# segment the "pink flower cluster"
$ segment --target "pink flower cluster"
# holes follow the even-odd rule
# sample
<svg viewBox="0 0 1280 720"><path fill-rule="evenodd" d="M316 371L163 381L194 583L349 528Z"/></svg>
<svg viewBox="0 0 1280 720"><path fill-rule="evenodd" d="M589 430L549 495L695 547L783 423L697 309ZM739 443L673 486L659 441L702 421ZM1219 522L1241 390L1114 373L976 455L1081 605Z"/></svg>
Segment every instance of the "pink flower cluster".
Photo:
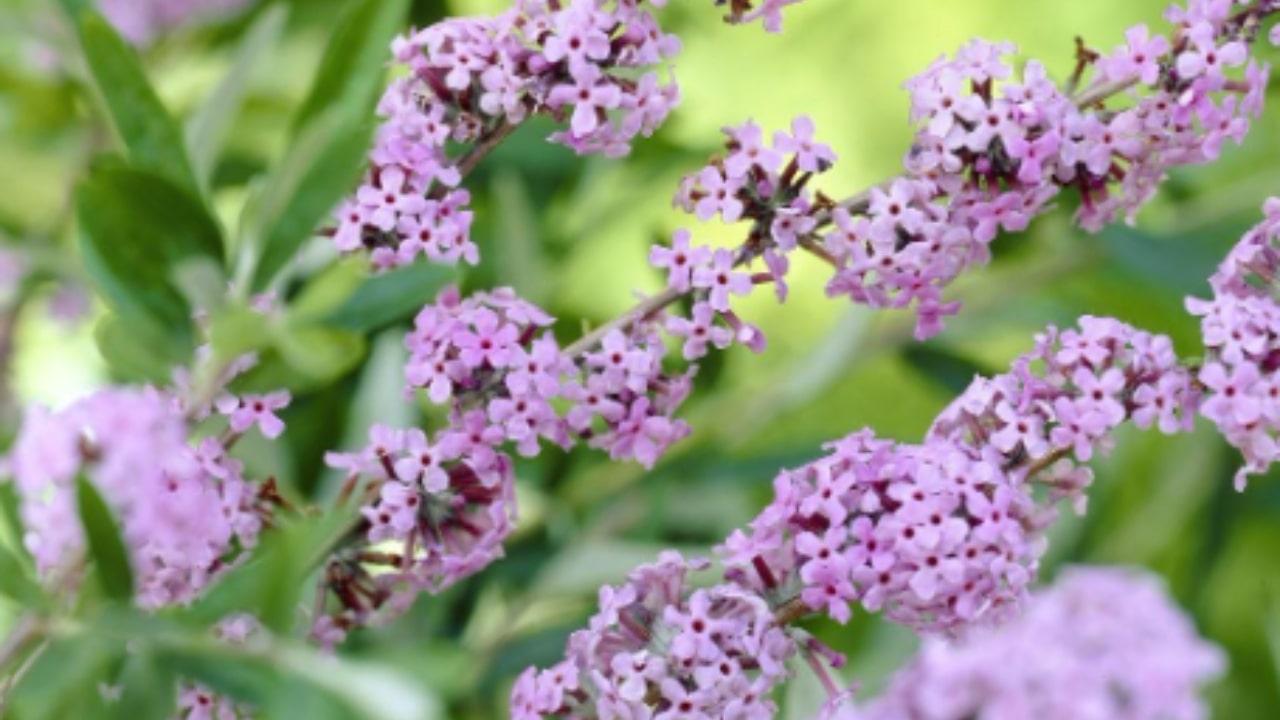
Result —
<svg viewBox="0 0 1280 720"><path fill-rule="evenodd" d="M809 608L847 622L852 602L921 631L955 631L974 622L1000 620L1021 604L1045 546L1043 530L1055 520L1054 502L1071 497L1083 511L1083 489L1091 480L1090 471L1070 460L1088 461L1097 447L1106 447L1109 433L1125 420L1171 432L1183 429L1190 420L1186 406L1193 398L1190 375L1178 366L1168 339L1143 333L1113 320L1085 317L1077 330L1050 330L1038 338L1036 350L1017 360L1008 374L978 380L938 417L923 445L906 445L878 439L865 429L828 446L829 454L795 471L784 471L775 481L775 499L752 523L749 532L737 531L718 549L731 577L778 601L798 595Z"/></svg>
<svg viewBox="0 0 1280 720"><path fill-rule="evenodd" d="M104 16L122 35L135 45L148 45L160 35L177 27L193 22L209 20L229 15L249 4L249 0L98 0L99 7Z"/></svg>
<svg viewBox="0 0 1280 720"><path fill-rule="evenodd" d="M192 600L243 549L253 546L270 508L264 506L254 486L244 479L242 463L226 454L231 443L259 417L252 412L257 400L248 399L250 410L235 410L230 421L241 426L221 438L207 437L192 445L189 421L177 397L150 389L110 389L88 396L57 412L32 407L11 452L10 469L20 497L25 546L32 552L42 575L54 582L83 559L84 538L77 512L76 480L83 476L102 494L121 526L134 569L138 605L153 608Z"/></svg>
<svg viewBox="0 0 1280 720"><path fill-rule="evenodd" d="M1172 603L1159 579L1143 572L1120 569L1079 567L1065 570L1054 586L1034 595L1024 614L998 629L976 628L956 642L930 637L914 661L895 676L885 694L847 717L863 720L960 720L968 718L1042 718L1046 720L1073 720L1079 718L1124 718L1128 720L1190 720L1207 717L1207 709L1198 694L1200 687L1221 674L1225 667L1223 652L1199 638L1191 621Z"/></svg>
<svg viewBox="0 0 1280 720"><path fill-rule="evenodd" d="M1248 475L1264 472L1280 458L1280 332L1280 307L1274 294L1280 266L1280 199L1271 199L1265 204L1265 220L1245 234L1210 280L1215 297L1208 301L1187 298L1188 310L1200 317L1206 354L1197 378L1210 397L1202 405L1201 414L1214 423L1227 440L1244 454L1245 463L1234 479L1238 490L1244 488Z"/></svg>
<svg viewBox="0 0 1280 720"><path fill-rule="evenodd" d="M678 88L673 81L664 82L657 67L669 63L679 50L679 40L663 31L643 0L577 0L562 3L545 0L517 0L510 9L493 18L452 18L395 40L392 48L396 63L409 70L388 87L377 110L383 120L370 159L373 167L357 194L337 211L336 246L342 253L370 249L375 266L383 268L411 263L420 254L437 263L478 262L478 250L470 238L469 193L458 187L468 160L449 156L449 143L471 144L476 153L533 114L546 114L569 122L568 129L554 133L550 139L582 153L626 154L635 135L651 135L678 101Z"/></svg>
<svg viewBox="0 0 1280 720"><path fill-rule="evenodd" d="M730 311L729 295L748 295L754 282L773 282L779 301L785 300L787 289L785 279L790 263L788 256L802 244L819 224L821 207L813 192L806 187L813 176L830 169L837 157L830 147L815 140L813 121L805 115L793 119L791 133L776 131L771 145L766 143L762 129L752 121L725 129L727 155L683 179L674 204L705 222L718 215L725 222L751 221L749 234L736 254L728 249L690 248L688 231L677 231L670 249L655 246L649 262L668 273L668 289L695 295L691 321L668 323L668 330L686 337L685 356L690 359L703 355L708 341L723 348L734 338L759 350L764 340L753 328L744 327ZM758 257L763 260L768 271L756 276L732 271ZM714 332L709 323L719 313L734 332Z"/></svg>
<svg viewBox="0 0 1280 720"><path fill-rule="evenodd" d="M942 301L940 291L966 269L989 259L989 246L1000 231L1020 232L1065 189L1075 190L1082 202L1076 218L1085 229L1097 230L1124 212L1130 217L1150 198L1170 167L1212 161L1227 138L1239 143L1262 107L1269 67L1248 58L1248 44L1261 18L1276 11L1273 2L1193 0L1185 9L1176 5L1167 15L1176 26L1171 39L1151 37L1144 25L1129 30L1126 44L1099 58L1082 57L1080 72L1092 61L1097 71L1096 81L1073 99L1051 82L1044 67L1033 59L1016 80L1011 62L1013 45L974 41L951 58L941 58L905 85L911 94L911 118L920 127L906 162L906 175L872 191L867 200L834 211L835 228L823 241L840 266L827 292L876 307L914 307L919 317L917 336L923 339L941 331L941 317L956 313L959 304ZM1101 107L1107 95L1131 86L1127 108Z"/></svg>
<svg viewBox="0 0 1280 720"><path fill-rule="evenodd" d="M419 429L401 430L377 424L371 428L369 445L352 454L329 453L327 463L350 472L351 483L363 477L377 498L362 508L364 520L358 531L367 541L332 555L325 571L325 583L337 598L340 608L317 607L313 623L312 637L329 646L342 639L351 627L384 621L401 611L422 591L437 592L487 566L502 554L502 543L511 532L515 515L514 478L510 457L494 449L503 439L486 434L485 425L462 421L432 438ZM386 570L373 576L368 569L381 565Z"/></svg>
<svg viewBox="0 0 1280 720"><path fill-rule="evenodd" d="M666 374L661 363L665 354L660 335L637 323L628 333L617 329L604 337L600 348L577 359L567 356L546 329L552 318L506 289L462 299L450 288L433 304L422 309L406 341L412 355L405 369L410 387L424 388L434 403L450 402L454 425L472 427L495 444L511 441L525 457L538 454L542 438L567 448L579 440L608 451L613 459L634 459L650 467L670 444L687 434L687 425L670 417L689 392L690 376Z"/></svg>
<svg viewBox="0 0 1280 720"><path fill-rule="evenodd" d="M766 601L731 583L693 590L687 583L687 573L707 565L667 552L655 564L642 566L632 572L624 586L601 588L599 610L586 628L569 637L567 660L545 670L527 669L512 690L511 709L513 720L534 720L545 717L578 718L652 718L656 720L768 719L776 716L777 708L770 698L773 688L789 675L787 664L799 647L788 630L777 625Z"/></svg>

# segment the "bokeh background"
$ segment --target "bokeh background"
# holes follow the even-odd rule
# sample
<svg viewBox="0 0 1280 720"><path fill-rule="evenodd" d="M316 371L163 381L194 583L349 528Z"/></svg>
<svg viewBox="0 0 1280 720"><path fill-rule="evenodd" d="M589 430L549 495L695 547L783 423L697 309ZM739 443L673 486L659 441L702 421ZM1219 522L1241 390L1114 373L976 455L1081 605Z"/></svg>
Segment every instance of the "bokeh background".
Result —
<svg viewBox="0 0 1280 720"><path fill-rule="evenodd" d="M685 414L695 431L652 471L607 462L597 451L549 452L520 466L521 518L506 559L440 596L421 599L408 616L387 628L354 635L343 652L394 662L429 686L458 718L504 718L508 684L526 665L556 662L567 637L594 609L595 591L670 546L701 555L768 502L774 473L818 455L821 444L868 425L884 436L916 441L939 409L978 372L999 372L1047 323L1068 324L1081 314L1106 314L1173 337L1182 355L1198 355L1197 324L1183 309L1184 296L1208 294L1206 278L1270 193L1280 194L1280 112L1269 110L1242 148L1228 147L1215 165L1178 171L1135 224L1090 236L1071 227L1069 206L1038 220L1028 233L997 239L992 266L966 276L951 293L966 306L941 337L923 344L911 340L912 318L826 300L819 265L801 261L785 306L760 292L741 311L770 338L762 356L737 348L707 361ZM810 1L789 9L783 35L722 25L710 0L672 2L662 17L685 45L675 70L685 99L668 125L624 160L580 159L544 141L550 127L532 122L482 165L471 181L484 264L461 278L467 288L506 284L558 315L562 329L604 321L662 282L644 261L649 245L685 225L707 242L733 243L735 228L697 223L670 208L676 182L718 148L720 127L752 118L772 131L807 113L841 158L821 188L839 198L895 174L910 140L903 80L974 36L1011 40L1062 79L1072 66L1074 36L1109 50L1132 23L1161 26L1162 0ZM1113 453L1099 460L1088 515L1059 524L1042 579L1068 563L1139 564L1163 574L1177 600L1230 656L1229 675L1209 690L1216 718L1280 717L1280 479L1267 476L1238 495L1229 482L1238 457L1208 429L1172 441L1153 433L1123 432ZM69 193L94 153L111 147L111 138L64 54L67 31L49 0L0 0L0 327L0 354L8 375L0 401L7 437L19 407L32 401L57 405L117 377L94 346L95 305L75 264ZM287 443L250 445L251 464L275 473L299 496L321 497L333 487L319 460L326 449L355 447L370 422L436 422L402 399L400 374L402 325L373 336L366 358L328 386L304 392L291 411ZM254 70L249 98L235 125L215 181L218 211L234 219L254 178L283 152L290 114L304 97L341 0L292 0L284 37ZM229 68L235 47L265 1L223 23L180 29L142 51L149 71L171 111L190 116ZM872 694L916 646L912 634L860 613L848 626L815 624L815 632L851 657L842 674ZM424 0L413 5L418 26L450 13L494 12L503 0ZM822 699L803 671L786 698L787 717L806 718ZM332 258L320 246L305 261L318 269Z"/></svg>

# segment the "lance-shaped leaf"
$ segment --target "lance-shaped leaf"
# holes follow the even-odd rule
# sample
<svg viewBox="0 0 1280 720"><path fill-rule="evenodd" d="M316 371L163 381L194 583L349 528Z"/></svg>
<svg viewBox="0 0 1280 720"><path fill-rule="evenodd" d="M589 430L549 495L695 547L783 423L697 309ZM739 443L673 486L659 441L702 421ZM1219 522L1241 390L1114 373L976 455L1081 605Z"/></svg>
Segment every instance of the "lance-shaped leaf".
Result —
<svg viewBox="0 0 1280 720"><path fill-rule="evenodd" d="M134 592L133 572L121 531L101 494L86 478L80 476L77 480L77 496L80 519L84 530L88 552L96 567L96 573L105 596L113 600L130 601Z"/></svg>
<svg viewBox="0 0 1280 720"><path fill-rule="evenodd" d="M323 115L337 109L351 119L370 113L381 86L389 57L388 46L394 34L403 28L408 4L407 0L358 0L349 6L335 24L337 29L329 41L307 97L294 118L293 127L295 134L301 134L306 127Z"/></svg>
<svg viewBox="0 0 1280 720"><path fill-rule="evenodd" d="M188 122L186 128L186 143L197 178L204 188L208 186L226 137L245 98L253 71L264 55L276 42L284 26L288 11L285 5L274 5L266 10L247 33L237 52L232 66L215 91Z"/></svg>
<svg viewBox="0 0 1280 720"><path fill-rule="evenodd" d="M79 23L80 37L87 65L97 91L103 100L110 119L125 147L131 164L157 172L195 194L198 190L179 127L165 109L146 77L136 52L110 25L105 19L95 13L84 13Z"/></svg>
<svg viewBox="0 0 1280 720"><path fill-rule="evenodd" d="M305 241L314 236L317 228L346 194L354 187L362 171L372 129L371 119L354 120L335 110L318 118L301 133L277 169L267 178L259 200L246 227L243 246L258 254L250 285L255 292L266 288L282 269L296 254Z"/></svg>
<svg viewBox="0 0 1280 720"><path fill-rule="evenodd" d="M178 270L183 263L202 262L220 269L222 261L222 242L217 225L193 196L160 174L142 169L115 166L99 168L77 188L76 205L82 232L82 255L91 279L112 306L125 315L140 314L171 330L184 331L189 327L189 305L177 281L185 274Z"/></svg>

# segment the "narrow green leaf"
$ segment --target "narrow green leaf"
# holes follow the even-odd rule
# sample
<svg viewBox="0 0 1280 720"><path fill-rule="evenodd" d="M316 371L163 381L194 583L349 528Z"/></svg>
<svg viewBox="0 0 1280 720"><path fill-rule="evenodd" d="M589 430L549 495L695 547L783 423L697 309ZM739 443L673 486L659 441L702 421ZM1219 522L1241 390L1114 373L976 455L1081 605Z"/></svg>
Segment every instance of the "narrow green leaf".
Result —
<svg viewBox="0 0 1280 720"><path fill-rule="evenodd" d="M960 395L971 383L976 375L990 375L980 366L968 359L958 355L945 348L928 345L909 344L902 349L901 357L909 366L951 394Z"/></svg>
<svg viewBox="0 0 1280 720"><path fill-rule="evenodd" d="M124 648L120 642L90 634L81 634L54 641L37 656L31 666L21 677L6 703L5 716L27 720L62 720L66 718L101 717L99 713L87 714L86 709L95 705L101 706L99 685L108 679L109 671L123 658Z"/></svg>
<svg viewBox="0 0 1280 720"><path fill-rule="evenodd" d="M277 4L267 9L248 31L236 54L232 67L211 96L188 122L186 128L186 143L198 181L207 188L212 176L226 137L245 98L253 71L267 51L274 46L284 26L288 11L287 5Z"/></svg>
<svg viewBox="0 0 1280 720"><path fill-rule="evenodd" d="M306 241L315 236L316 229L357 182L362 171L372 127L368 120L351 121L335 111L318 118L304 130L279 166L266 181L255 215L246 230L244 246L259 254L250 287L256 292L266 288Z"/></svg>
<svg viewBox="0 0 1280 720"><path fill-rule="evenodd" d="M15 550L4 543L0 543L0 592L23 607L29 608L43 606L47 599L44 592L34 578L33 571L22 559Z"/></svg>
<svg viewBox="0 0 1280 720"><path fill-rule="evenodd" d="M388 46L394 34L403 28L408 5L407 0L355 0L335 22L336 29L327 46L309 92L293 121L293 131L299 135L319 117L336 109L349 119L361 117L371 111L382 84L389 53Z"/></svg>
<svg viewBox="0 0 1280 720"><path fill-rule="evenodd" d="M171 717L177 705L176 691L178 682L176 670L166 659L148 647L137 648L126 660L118 681L121 692L120 698L110 704L111 717L117 720L133 720Z"/></svg>
<svg viewBox="0 0 1280 720"><path fill-rule="evenodd" d="M320 565L336 545L353 528L358 512L353 502L350 507L328 512L323 515L281 525L265 536L250 561L231 571L188 609L178 613L178 618L193 628L205 628L233 613L250 612L267 628L277 632L288 632L298 614L299 602L310 599L311 587L305 581Z"/></svg>
<svg viewBox="0 0 1280 720"><path fill-rule="evenodd" d="M96 566L96 573L105 595L111 599L128 602L134 594L133 573L125 544L119 528L102 496L86 478L80 477L77 481L77 495L80 519L85 531L89 553Z"/></svg>
<svg viewBox="0 0 1280 720"><path fill-rule="evenodd" d="M98 91L104 101L108 114L134 165L155 171L193 193L198 193L198 187L186 154L182 136L176 124L163 106L147 79L135 50L117 33L105 19L95 13L85 13L79 25L80 36L88 67Z"/></svg>
<svg viewBox="0 0 1280 720"><path fill-rule="evenodd" d="M222 260L222 243L217 224L191 195L154 171L121 167L100 167L76 189L76 207L82 231L82 252L89 275L109 303L123 314L142 314L168 330L188 328L190 308L177 283L179 266L194 259L220 264Z"/></svg>
<svg viewBox="0 0 1280 720"><path fill-rule="evenodd" d="M80 18L84 13L92 10L94 6L90 0L58 0L59 4L68 18L74 22L78 22Z"/></svg>
<svg viewBox="0 0 1280 720"><path fill-rule="evenodd" d="M442 288L457 280L457 271L428 263L416 263L409 266L374 276L366 280L348 300L330 314L327 319L329 323L361 334L373 332L410 318L425 305L431 302Z"/></svg>

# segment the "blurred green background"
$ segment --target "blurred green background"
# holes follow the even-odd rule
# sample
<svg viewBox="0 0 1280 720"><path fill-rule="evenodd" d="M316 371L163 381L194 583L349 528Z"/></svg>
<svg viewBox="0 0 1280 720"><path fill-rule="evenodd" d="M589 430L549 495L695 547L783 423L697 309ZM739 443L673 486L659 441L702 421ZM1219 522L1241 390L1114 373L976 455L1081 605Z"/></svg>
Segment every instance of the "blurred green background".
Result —
<svg viewBox="0 0 1280 720"><path fill-rule="evenodd" d="M770 338L767 352L757 357L738 347L705 363L685 413L695 432L652 471L611 463L596 451L549 452L520 466L521 518L505 560L439 597L425 597L395 625L354 635L343 652L394 662L432 688L459 718L504 717L508 684L526 665L556 662L566 638L594 609L595 591L668 546L701 555L766 503L775 471L817 456L820 444L867 425L898 440L918 440L933 416L977 372L999 372L1048 323L1067 324L1082 313L1107 314L1173 337L1183 355L1198 355L1197 323L1183 311L1183 296L1207 294L1206 278L1270 193L1280 194L1280 108L1271 108L1242 148L1228 147L1215 165L1176 172L1136 225L1089 236L1071 227L1067 206L1038 221L1027 234L997 239L995 263L964 278L952 292L966 307L941 337L922 345L911 340L911 317L852 308L823 297L823 267L801 260L786 305L761 292L741 309ZM1109 50L1131 23L1161 26L1162 1L904 0L895 3L811 0L789 9L781 36L722 25L710 0L671 3L661 17L685 44L675 70L685 100L667 126L625 160L581 159L543 141L549 126L532 122L489 159L471 179L484 264L465 277L467 287L509 284L559 317L563 329L604 321L662 282L644 261L649 245L693 220L670 209L679 176L696 169L719 144L718 128L753 118L771 132L806 112L841 158L821 189L838 198L895 174L910 140L902 81L973 36L1012 40L1061 78L1071 67L1074 35ZM1227 648L1230 674L1210 690L1216 718L1280 717L1280 486L1274 477L1255 480L1244 495L1230 488L1236 453L1205 428L1188 438L1125 431L1110 456L1099 460L1088 516L1059 524L1043 579L1067 562L1138 564L1158 570L1204 634ZM21 402L61 403L114 378L93 345L94 308L81 320L51 321L49 304L65 303L80 281L73 255L68 192L93 153L110 147L110 135L75 80L59 67L67 32L48 0L2 0L0 18L0 237L39 265L38 289L20 305L0 296L16 325L7 421ZM368 357L330 386L301 396L291 411L287 443L247 445L251 466L276 473L300 495L322 495L331 484L319 464L324 449L357 445L371 420L414 422L420 409L402 402L400 371L402 325L372 337ZM282 153L290 117L307 90L340 0L293 0L284 38L259 65L215 178L217 205L225 220L236 217L250 181ZM235 47L257 7L224 24L179 30L143 53L167 106L179 116L190 115L229 68ZM852 659L842 675L874 692L915 647L911 634L860 613L848 627L817 625L813 630ZM501 0L414 3L413 22L502 8ZM805 718L822 697L802 671L786 697L788 717ZM733 243L733 227L694 227L696 238ZM332 259L319 247L303 264L316 269Z"/></svg>

